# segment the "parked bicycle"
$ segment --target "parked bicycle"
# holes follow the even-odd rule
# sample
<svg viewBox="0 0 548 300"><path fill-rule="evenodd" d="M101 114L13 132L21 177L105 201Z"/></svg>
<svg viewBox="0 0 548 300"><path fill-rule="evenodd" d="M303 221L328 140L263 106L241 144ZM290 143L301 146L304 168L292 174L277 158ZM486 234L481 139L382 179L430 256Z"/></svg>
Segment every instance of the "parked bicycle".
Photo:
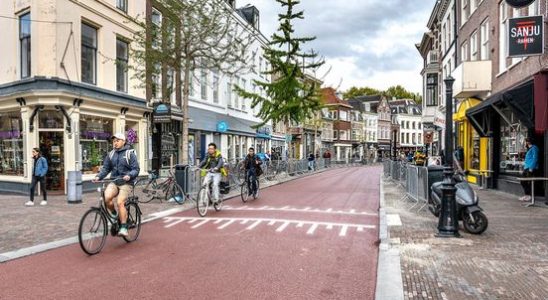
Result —
<svg viewBox="0 0 548 300"><path fill-rule="evenodd" d="M198 213L201 217L205 217L209 208L209 206L211 203L216 211L220 211L222 206L223 200L223 194L219 190L219 197L218 201L214 201L212 193L213 189L213 181L211 181L207 185L204 180L198 194L197 203L197 209Z"/></svg>
<svg viewBox="0 0 548 300"><path fill-rule="evenodd" d="M249 176L247 176L244 182L241 186L241 198L242 202L246 203L248 201L250 194L252 195L254 199L257 199L259 195L259 191L260 187L259 184L259 180L257 176L255 176L255 190L251 191L251 193L249 193L249 188L250 184L249 184L252 177L250 174ZM253 184L251 184L251 187L253 187Z"/></svg>
<svg viewBox="0 0 548 300"><path fill-rule="evenodd" d="M156 171L150 171L148 178L139 179L135 184L133 195L138 198L140 203L148 203L155 199L164 200L168 202L175 202L181 205L188 199L192 199L189 194L185 194L181 186L176 181L172 171L169 171L169 176L164 179L161 179Z"/></svg>
<svg viewBox="0 0 548 300"><path fill-rule="evenodd" d="M110 232L112 236L116 236L121 225L118 216L114 218L110 216L105 205L105 190L108 184L112 182L117 183L120 179L108 180L98 181L102 184L98 189L100 196L100 201L99 206L90 208L82 217L79 226L78 233L79 243L82 249L86 254L91 255L97 254L101 251L105 244L108 233L108 224L110 224ZM129 197L124 204L127 211L127 219L126 223L128 231L128 236L121 236L127 243L135 241L139 237L141 226L141 218L142 214L136 197Z"/></svg>

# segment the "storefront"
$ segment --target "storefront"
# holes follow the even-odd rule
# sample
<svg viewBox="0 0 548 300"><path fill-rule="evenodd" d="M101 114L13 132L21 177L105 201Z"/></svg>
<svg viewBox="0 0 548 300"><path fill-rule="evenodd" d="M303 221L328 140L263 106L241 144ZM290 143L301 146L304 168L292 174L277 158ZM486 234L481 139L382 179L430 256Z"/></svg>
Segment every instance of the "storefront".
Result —
<svg viewBox="0 0 548 300"><path fill-rule="evenodd" d="M146 154L148 143L144 138L149 124L147 114L150 110L144 100L124 94L104 90L96 87L57 79L35 78L28 80L11 83L0 87L0 192L28 193L33 169L32 149L36 147L40 149L49 166L46 176L46 189L55 193L66 193L68 171L82 171L85 191L91 187L90 182L95 176L105 157L112 147L110 137L116 132L125 132L128 136L128 141L136 151L141 166L146 166L148 161ZM142 174L146 173L147 167L141 167Z"/></svg>
<svg viewBox="0 0 548 300"><path fill-rule="evenodd" d="M462 169L468 171L467 181L481 186L482 178L490 176L489 167L489 160L488 156L489 150L489 139L485 137L481 137L466 118L466 111L471 108L481 103L481 100L473 98L469 98L461 102L456 113L454 114L453 119L455 122L455 128L457 136L456 140L457 146L462 147L463 158L459 163Z"/></svg>
<svg viewBox="0 0 548 300"><path fill-rule="evenodd" d="M474 107L467 110L466 115L471 124L475 129L480 137L489 138L489 171L493 172L488 186L515 194L522 194L521 186L516 178L521 176L526 151L525 144L525 137L533 137L541 153L545 153L544 138L543 134L546 128L535 127L535 114L546 114L543 110L537 109L539 100L534 98L546 97L546 94L534 94L534 81L529 81L514 88L495 94ZM538 175L546 177L545 166L545 155L540 155ZM480 168L482 164L480 155ZM538 189L539 194L543 191Z"/></svg>

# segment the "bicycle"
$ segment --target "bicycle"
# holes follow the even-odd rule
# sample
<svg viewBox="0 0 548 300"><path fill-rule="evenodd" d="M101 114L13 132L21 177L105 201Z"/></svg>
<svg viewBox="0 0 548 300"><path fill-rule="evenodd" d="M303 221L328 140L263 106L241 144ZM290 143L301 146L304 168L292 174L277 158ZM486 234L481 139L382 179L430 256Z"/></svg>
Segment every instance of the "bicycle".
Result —
<svg viewBox="0 0 548 300"><path fill-rule="evenodd" d="M149 172L148 178L139 179L135 184L133 196L139 199L139 203L148 203L155 199L159 199L161 203L163 199L168 202L175 202L181 205L184 203L187 198L191 199L190 195L185 194L181 186L177 183L171 170L170 169L169 175L165 180L159 183L160 176L154 171Z"/></svg>
<svg viewBox="0 0 548 300"><path fill-rule="evenodd" d="M245 177L245 181L242 183L241 188L241 199L243 203L246 203L250 195L249 194L249 187L248 189L250 179L252 176L250 175ZM258 176L255 176L255 183L256 188L253 192L252 194L254 199L257 199L259 195L259 189L260 189Z"/></svg>
<svg viewBox="0 0 548 300"><path fill-rule="evenodd" d="M222 206L223 200L223 194L219 191L219 201L212 201L212 189L213 181L209 182L209 184L205 184L205 179L204 177L200 190L198 194L197 205L196 205L198 213L201 217L205 217L207 213L210 203L213 203L213 206L216 211L220 211Z"/></svg>
<svg viewBox="0 0 548 300"><path fill-rule="evenodd" d="M78 231L78 237L80 246L85 253L89 255L93 255L99 253L105 245L108 229L107 220L110 225L110 232L112 236L116 236L121 224L118 217L112 218L106 209L105 200L105 190L107 185L112 182L119 183L121 179L107 180L100 181L101 185L98 189L100 195L100 203L98 207L91 207L81 218ZM135 241L139 236L141 228L141 219L142 213L138 203L138 199L129 196L124 205L127 211L127 219L126 223L128 230L128 236L121 236L127 243Z"/></svg>

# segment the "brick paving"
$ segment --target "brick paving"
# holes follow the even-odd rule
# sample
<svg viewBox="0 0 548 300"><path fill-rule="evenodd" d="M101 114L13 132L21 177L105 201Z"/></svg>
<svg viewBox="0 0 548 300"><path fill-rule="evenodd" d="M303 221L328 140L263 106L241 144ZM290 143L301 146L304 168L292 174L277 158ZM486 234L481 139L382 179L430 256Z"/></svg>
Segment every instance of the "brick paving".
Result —
<svg viewBox="0 0 548 300"><path fill-rule="evenodd" d="M419 213L416 208L410 210L411 203L400 200L405 191L393 183L385 179L384 188L387 214L399 214L403 225L389 227L391 243L399 246L401 257L401 271L405 299L548 299L548 207L541 203L536 207L525 208L514 196L493 190L477 190L481 205L489 220L489 228L481 235L472 235L464 232L461 225L461 238L442 239L433 237L437 230L437 219L426 208Z"/></svg>

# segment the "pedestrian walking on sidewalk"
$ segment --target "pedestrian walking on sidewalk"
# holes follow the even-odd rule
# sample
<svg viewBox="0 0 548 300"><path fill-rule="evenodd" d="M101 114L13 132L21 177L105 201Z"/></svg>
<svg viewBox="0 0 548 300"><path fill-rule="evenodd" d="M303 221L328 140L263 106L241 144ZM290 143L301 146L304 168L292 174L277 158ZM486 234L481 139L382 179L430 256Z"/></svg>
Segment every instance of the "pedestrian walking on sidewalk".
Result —
<svg viewBox="0 0 548 300"><path fill-rule="evenodd" d="M314 154L310 153L308 159L308 169L312 171L314 171L314 165L315 159Z"/></svg>
<svg viewBox="0 0 548 300"><path fill-rule="evenodd" d="M526 145L527 150L525 158L524 166L524 170L522 176L526 178L535 176L535 173L538 168L538 162L539 150L537 146L533 144L533 139L529 137L525 139ZM524 191L524 196L519 198L519 200L524 201L529 201L532 199L531 190L531 182L527 181L520 181Z"/></svg>
<svg viewBox="0 0 548 300"><path fill-rule="evenodd" d="M26 206L34 206L34 197L36 185L40 182L40 188L42 192L43 196L43 200L41 201L40 205L47 205L47 199L45 179L48 169L48 164L46 158L42 156L39 148L33 148L32 152L32 156L34 160L33 169L32 180L30 190L30 200L25 203Z"/></svg>

